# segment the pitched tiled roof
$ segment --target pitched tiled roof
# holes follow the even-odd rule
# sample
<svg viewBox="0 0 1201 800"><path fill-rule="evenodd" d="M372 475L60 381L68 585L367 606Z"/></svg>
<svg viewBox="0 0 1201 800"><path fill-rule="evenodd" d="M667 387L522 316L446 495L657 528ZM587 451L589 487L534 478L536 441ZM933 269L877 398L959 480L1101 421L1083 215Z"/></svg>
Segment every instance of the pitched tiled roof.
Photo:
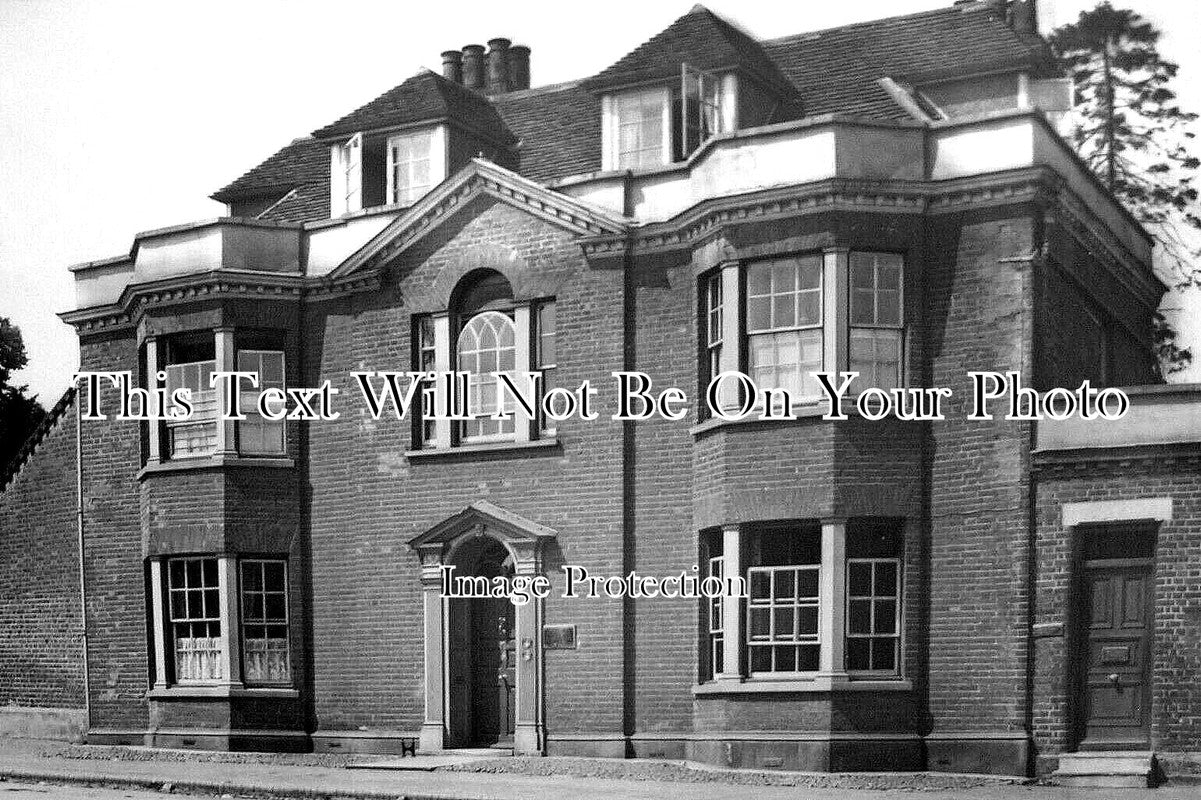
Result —
<svg viewBox="0 0 1201 800"><path fill-rule="evenodd" d="M500 143L508 143L512 138L496 110L484 95L428 70L424 70L363 106L313 133L317 139L350 134L369 129L391 127L446 118L460 121Z"/></svg>
<svg viewBox="0 0 1201 800"><path fill-rule="evenodd" d="M842 113L880 119L908 119L908 115L876 82L886 76L918 83L942 77L1016 68L1051 71L1052 63L1044 41L1038 36L1013 32L993 2L978 2L757 42L740 29L700 6L591 79L488 97L426 70L305 139L296 141L212 196L219 201L250 197L276 196L282 199L261 215L265 219L294 222L328 216L329 172L328 144L318 138L348 135L358 131L447 118L460 121L502 142L517 141L518 172L542 183L601 169L600 88L676 77L682 61L704 69L737 67L796 95L784 101L772 121L796 118L800 114Z"/></svg>
<svg viewBox="0 0 1201 800"><path fill-rule="evenodd" d="M518 138L519 165L516 171L533 180L544 183L564 176L596 171L601 168L600 97L585 89L577 82L499 95L493 99L508 127Z"/></svg>
<svg viewBox="0 0 1201 800"><path fill-rule="evenodd" d="M803 97L806 114L843 113L893 119L908 117L875 82L882 77L905 78L915 82L939 76L974 73L1020 66L1034 67L1047 64L1048 55L1041 38L1015 33L988 3L973 3L763 41L763 48Z"/></svg>
<svg viewBox="0 0 1201 800"><path fill-rule="evenodd" d="M746 33L701 5L697 5L671 25L586 82L586 86L594 90L622 85L627 85L679 76L681 62L703 70L740 68L755 75L768 84L787 89L789 85L782 77L778 68L766 55L758 42Z"/></svg>
<svg viewBox="0 0 1201 800"><path fill-rule="evenodd" d="M294 141L277 152L265 161L210 196L219 202L229 202L236 199L274 195L282 195L294 188L320 180L324 181L328 197L329 168L330 158L328 145L311 138L303 138Z"/></svg>

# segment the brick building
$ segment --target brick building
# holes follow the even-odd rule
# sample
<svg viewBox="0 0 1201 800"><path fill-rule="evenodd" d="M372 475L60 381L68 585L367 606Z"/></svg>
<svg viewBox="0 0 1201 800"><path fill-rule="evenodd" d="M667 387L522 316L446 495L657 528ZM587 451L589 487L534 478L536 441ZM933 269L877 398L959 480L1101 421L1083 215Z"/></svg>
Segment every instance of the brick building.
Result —
<svg viewBox="0 0 1201 800"><path fill-rule="evenodd" d="M1058 134L1066 87L1035 28L1032 2L977 1L929 12L760 41L700 5L594 77L530 89L530 50L501 39L443 53L443 74L426 71L279 152L215 194L229 217L138 234L128 254L74 267L82 370L130 370L139 385L192 388L197 412L187 421L81 420L89 392L69 393L0 484L0 718L8 728L86 732L88 741L214 748L385 752L416 736L425 750L494 744L523 753L688 758L728 765L842 770L884 768L1013 773L1050 770L1070 751L1155 751L1167 762L1201 751L1201 401L1190 387L1156 385L1151 318L1166 288L1152 273L1149 234L1095 181ZM687 420L613 421L602 402L598 419L377 420L349 401L336 421L218 420L209 372L253 369L268 386L332 386L353 399L356 370L472 370L474 397L493 403L492 370L541 371L547 390L634 369L697 397L715 374L734 369L794 393L796 420L727 422L694 403ZM970 370L1016 371L1029 387L1126 386L1133 406L1123 421L966 420ZM943 422L822 418L810 372L855 370L873 386L951 387ZM565 563L600 574L745 576L749 595L741 600L563 598ZM555 591L528 604L442 597L440 566L479 576L547 575ZM113 416L119 396L104 390L99 405Z"/></svg>

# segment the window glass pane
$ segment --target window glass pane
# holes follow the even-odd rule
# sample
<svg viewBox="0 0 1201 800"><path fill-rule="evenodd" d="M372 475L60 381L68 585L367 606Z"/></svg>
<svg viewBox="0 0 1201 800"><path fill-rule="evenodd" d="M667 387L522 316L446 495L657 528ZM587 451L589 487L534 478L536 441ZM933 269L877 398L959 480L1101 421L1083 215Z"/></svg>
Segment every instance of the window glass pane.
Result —
<svg viewBox="0 0 1201 800"><path fill-rule="evenodd" d="M848 640L846 653L847 657L847 668L850 670L869 670L871 662L870 657L870 640L857 638Z"/></svg>
<svg viewBox="0 0 1201 800"><path fill-rule="evenodd" d="M872 632L871 627L871 600L852 600L849 607L848 622L848 627L851 633L856 633L867 634Z"/></svg>
<svg viewBox="0 0 1201 800"><path fill-rule="evenodd" d="M851 563L848 569L848 591L851 596L863 596L870 595L872 586L872 569L870 563Z"/></svg>
<svg viewBox="0 0 1201 800"><path fill-rule="evenodd" d="M167 633L172 639L171 651L174 657L175 676L176 682L210 682L223 679L225 670L220 656L223 650L220 617L219 578L216 559L176 559L168 563L169 627Z"/></svg>
<svg viewBox="0 0 1201 800"><path fill-rule="evenodd" d="M771 290L771 265L768 261L751 264L747 271L747 291L749 296L768 295Z"/></svg>
<svg viewBox="0 0 1201 800"><path fill-rule="evenodd" d="M772 328L771 317L771 297L749 297L748 302L748 312L747 327L749 331L766 330Z"/></svg>

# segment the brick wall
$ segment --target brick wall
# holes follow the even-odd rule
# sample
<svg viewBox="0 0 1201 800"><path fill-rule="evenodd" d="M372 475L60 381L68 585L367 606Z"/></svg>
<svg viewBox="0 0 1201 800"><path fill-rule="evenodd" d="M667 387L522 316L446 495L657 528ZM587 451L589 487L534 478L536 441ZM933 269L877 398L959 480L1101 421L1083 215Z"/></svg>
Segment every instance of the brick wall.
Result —
<svg viewBox="0 0 1201 800"><path fill-rule="evenodd" d="M59 708L83 708L83 648L80 606L76 509L76 408L69 403L8 486L0 494L0 654L0 706Z"/></svg>
<svg viewBox="0 0 1201 800"><path fill-rule="evenodd" d="M601 420L560 424L561 449L409 460L410 422L369 419L347 374L354 369L409 369L411 312L436 309L448 274L463 274L474 266L500 268L512 277L515 290L554 296L558 307L558 382L568 387L603 376L602 399L610 372L622 366L622 272L588 268L571 234L507 205L481 199L399 260L384 291L312 307L307 322L306 378L311 386L327 377L348 396L341 421L310 425L308 482L311 501L313 648L316 711L320 730L358 728L416 730L422 719L423 639L418 561L406 541L482 498L558 531L558 540L548 549L546 569L555 585L545 607L545 623L577 623L580 648L546 653L546 709L548 734L581 731L622 732L622 667L624 650L621 602L561 599L560 564L582 564L594 574L619 574L624 561L620 426L607 419L612 410L600 406Z"/></svg>
<svg viewBox="0 0 1201 800"><path fill-rule="evenodd" d="M1062 524L1062 507L1065 503L1172 497L1172 519L1159 525L1156 539L1155 568L1155 638L1153 644L1152 749L1193 752L1201 748L1201 688L1196 681L1201 672L1201 598L1197 577L1201 572L1201 545L1196 532L1201 529L1201 459L1195 457L1142 459L1046 467L1038 473L1037 554L1037 622L1068 630L1072 573L1071 534ZM1055 635L1037 640L1034 731L1039 754L1056 754L1074 745L1068 719L1067 660L1064 635Z"/></svg>
<svg viewBox="0 0 1201 800"><path fill-rule="evenodd" d="M113 419L120 407L117 392L102 389L101 411L110 418L104 421L82 421L83 480L90 687L92 728L145 731L148 713L145 693L148 686L147 626L139 485L136 477L141 465L141 436L138 423ZM136 342L132 330L88 338L81 340L81 371L130 370L140 380ZM88 404L87 386L81 388L79 403Z"/></svg>
<svg viewBox="0 0 1201 800"><path fill-rule="evenodd" d="M1036 247L1033 215L1012 207L933 219L927 253L929 271L926 292L925 343L930 385L953 388L954 396L945 405L946 420L931 425L929 529L930 588L929 599L929 717L933 732L1017 732L1025 729L1028 581L1029 478L1029 423L1005 422L999 414L992 422L966 420L970 395L969 370L1019 370L1029 386L1032 327L1030 261L1024 260Z"/></svg>

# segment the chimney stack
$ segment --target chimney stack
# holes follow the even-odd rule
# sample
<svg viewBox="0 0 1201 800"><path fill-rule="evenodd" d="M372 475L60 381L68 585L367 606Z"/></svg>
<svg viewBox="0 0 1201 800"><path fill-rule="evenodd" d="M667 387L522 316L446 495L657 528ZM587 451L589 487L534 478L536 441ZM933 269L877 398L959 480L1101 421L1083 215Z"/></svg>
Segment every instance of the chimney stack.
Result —
<svg viewBox="0 0 1201 800"><path fill-rule="evenodd" d="M463 83L463 60L461 51L457 50L450 50L442 52L443 76L456 83Z"/></svg>
<svg viewBox="0 0 1201 800"><path fill-rule="evenodd" d="M486 91L491 94L508 92L509 88L509 69L508 52L511 41L504 38L496 38L488 41L489 50L487 57L487 80Z"/></svg>
<svg viewBox="0 0 1201 800"><path fill-rule="evenodd" d="M508 54L509 86L510 91L516 91L530 88L530 47L522 45L509 47Z"/></svg>
<svg viewBox="0 0 1201 800"><path fill-rule="evenodd" d="M445 78L475 90L493 94L501 94L530 88L530 48L523 45L511 46L511 40L504 38L489 39L487 53L484 46L473 44L465 45L461 51L449 50L442 53L442 73Z"/></svg>
<svg viewBox="0 0 1201 800"><path fill-rule="evenodd" d="M1015 32L1025 34L1034 34L1038 32L1036 0L1013 0L1010 6L1010 25Z"/></svg>
<svg viewBox="0 0 1201 800"><path fill-rule="evenodd" d="M462 51L463 84L469 88L479 90L485 90L484 46L472 44L464 47Z"/></svg>

